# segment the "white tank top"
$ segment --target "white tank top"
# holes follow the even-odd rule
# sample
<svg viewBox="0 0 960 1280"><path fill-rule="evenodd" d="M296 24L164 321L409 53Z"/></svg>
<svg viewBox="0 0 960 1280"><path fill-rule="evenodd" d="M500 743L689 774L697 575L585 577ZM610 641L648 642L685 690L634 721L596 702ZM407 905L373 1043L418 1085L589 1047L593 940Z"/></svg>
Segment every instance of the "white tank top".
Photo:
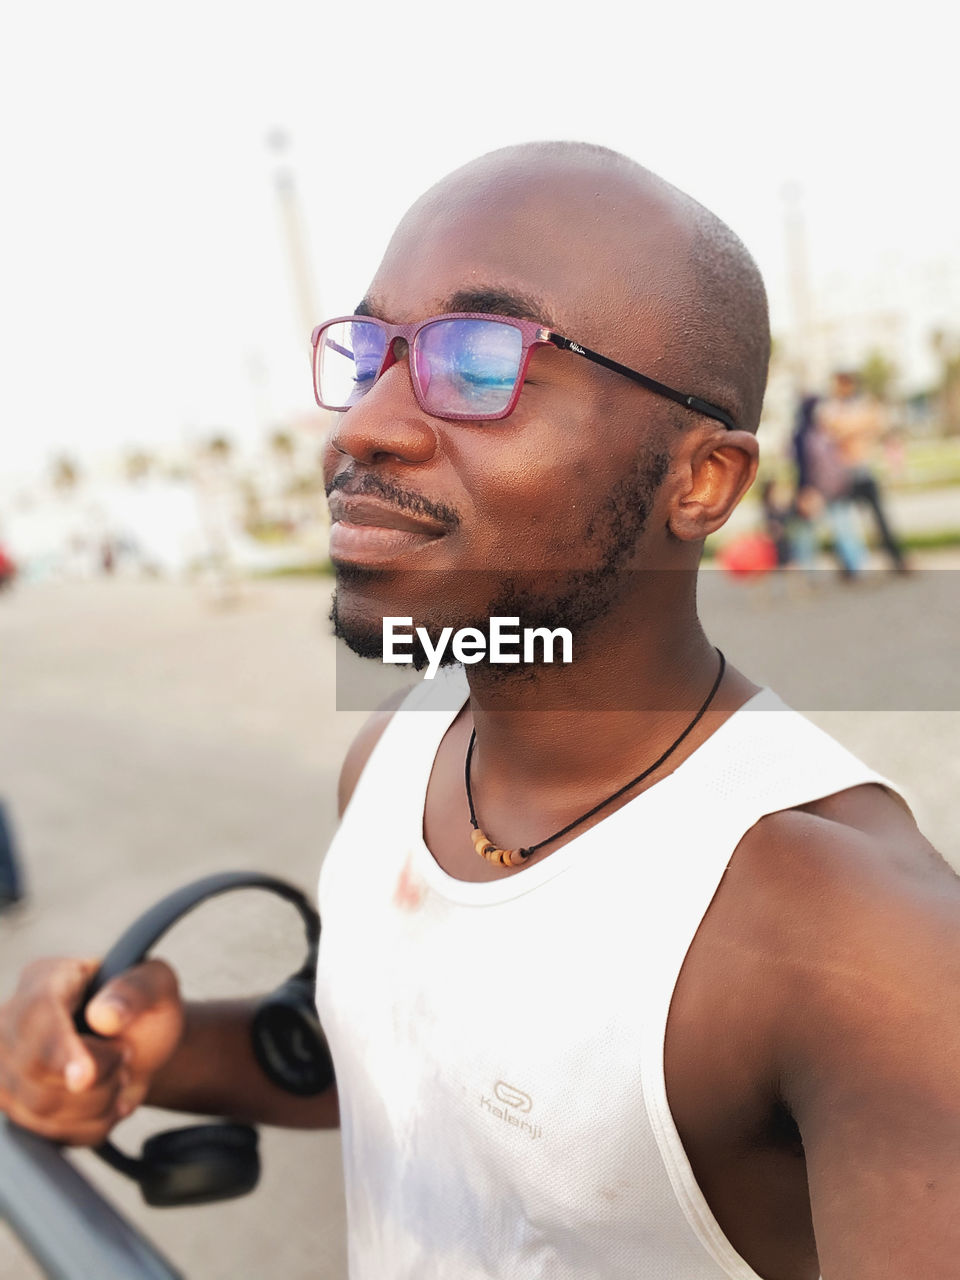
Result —
<svg viewBox="0 0 960 1280"><path fill-rule="evenodd" d="M467 693L461 671L420 684L389 724L368 762L321 870L319 902L323 924L318 973L318 1010L332 1049L339 1089L352 1280L759 1280L726 1239L697 1186L668 1107L663 1064L667 1012L684 957L739 840L762 816L865 783L889 784L767 689L757 694L668 776L538 863L496 882L464 883L442 871L421 838L425 794L436 751Z"/></svg>

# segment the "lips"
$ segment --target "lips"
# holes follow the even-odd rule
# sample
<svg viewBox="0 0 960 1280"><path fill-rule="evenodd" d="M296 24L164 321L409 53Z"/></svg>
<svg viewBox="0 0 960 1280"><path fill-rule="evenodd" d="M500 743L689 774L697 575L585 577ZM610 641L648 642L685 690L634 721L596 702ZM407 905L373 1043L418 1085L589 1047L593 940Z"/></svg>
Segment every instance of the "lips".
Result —
<svg viewBox="0 0 960 1280"><path fill-rule="evenodd" d="M330 495L329 504L332 521L330 537L330 554L333 561L370 565L384 563L420 549L436 541L448 531L446 526L426 516L413 515L387 503L370 497L336 492Z"/></svg>

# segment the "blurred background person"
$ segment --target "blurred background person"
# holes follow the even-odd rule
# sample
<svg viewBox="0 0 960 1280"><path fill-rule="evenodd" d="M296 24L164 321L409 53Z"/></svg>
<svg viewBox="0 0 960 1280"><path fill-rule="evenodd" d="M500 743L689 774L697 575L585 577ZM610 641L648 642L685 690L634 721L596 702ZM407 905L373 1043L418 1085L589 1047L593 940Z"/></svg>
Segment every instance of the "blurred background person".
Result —
<svg viewBox="0 0 960 1280"><path fill-rule="evenodd" d="M850 475L836 442L824 431L819 419L820 397L809 395L802 399L798 408L792 439L793 458L796 470L796 486L790 530L793 561L810 571L814 566L821 519L826 518L832 537L833 546L843 577L849 580L855 578L865 563L867 551L853 509Z"/></svg>
<svg viewBox="0 0 960 1280"><path fill-rule="evenodd" d="M23 878L19 859L16 852L12 828L4 802L0 799L0 912L21 901L24 896Z"/></svg>
<svg viewBox="0 0 960 1280"><path fill-rule="evenodd" d="M791 539L789 535L789 524L792 512L792 505L789 492L782 483L770 477L761 484L760 493L765 533L772 543L776 552L776 566L781 569L787 566L793 561L793 552Z"/></svg>
<svg viewBox="0 0 960 1280"><path fill-rule="evenodd" d="M879 485L871 465L871 458L889 429L886 414L881 404L873 398L861 394L857 374L847 371L838 371L833 377L830 397L820 403L815 410L816 424L823 436L835 447L839 461L847 474L846 492L852 502L864 505L870 509L878 537L895 570L904 573L907 567L901 544L891 528L884 509Z"/></svg>

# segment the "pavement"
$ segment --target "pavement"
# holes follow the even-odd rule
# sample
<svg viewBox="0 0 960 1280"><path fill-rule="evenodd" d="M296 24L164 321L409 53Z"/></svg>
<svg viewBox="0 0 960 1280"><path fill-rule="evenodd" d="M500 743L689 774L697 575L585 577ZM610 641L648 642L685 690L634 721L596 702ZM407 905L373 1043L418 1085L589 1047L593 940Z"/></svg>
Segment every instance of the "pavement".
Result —
<svg viewBox="0 0 960 1280"><path fill-rule="evenodd" d="M8 993L22 964L42 953L99 954L139 912L170 889L212 870L253 867L272 870L314 891L320 861L335 824L335 786L340 760L365 713L337 710L336 648L328 630L329 582L318 580L249 583L229 605L194 587L161 582L94 582L18 589L0 597L0 796L12 818L27 880L27 903L0 916L0 999ZM702 602L709 629L737 665L781 689L870 764L905 787L923 829L956 865L960 865L956 797L960 790L960 700L954 666L958 559L941 558L906 580L880 571L849 591L826 569L812 584L792 575L743 585L713 570L703 575ZM77 1162L192 1280L345 1280L345 1228L338 1134L265 1130L263 1181L253 1198L166 1213L141 1206L136 1190L84 1152ZM301 928L287 906L256 894L236 894L179 925L162 950L178 969L190 998L270 990L301 962ZM34 1280L40 1273L0 1223L0 1280ZM171 1118L143 1112L121 1125L117 1141L130 1148Z"/></svg>

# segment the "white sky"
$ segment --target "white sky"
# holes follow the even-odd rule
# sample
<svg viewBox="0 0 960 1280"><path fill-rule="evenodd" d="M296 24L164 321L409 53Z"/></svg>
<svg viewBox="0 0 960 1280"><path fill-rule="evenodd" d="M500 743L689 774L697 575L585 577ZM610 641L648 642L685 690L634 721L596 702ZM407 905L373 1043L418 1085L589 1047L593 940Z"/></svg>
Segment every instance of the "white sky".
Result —
<svg viewBox="0 0 960 1280"><path fill-rule="evenodd" d="M82 458L136 442L150 447L223 431L249 441L272 419L310 409L306 334L299 333L265 137L278 127L289 135L322 313L347 312L360 298L398 216L426 186L460 163L496 146L538 137L579 137L623 150L702 200L730 223L756 255L771 290L775 331L790 324L784 264L782 186L797 180L804 190L811 264L821 312L872 307L905 309L918 332L950 316L960 328L960 173L957 139L955 9L942 3L679 3L662 11L604 0L581 4L497 0L285 2L27 3L7 7L0 47L0 172L3 182L0 288L2 471L19 472L64 449Z"/></svg>

